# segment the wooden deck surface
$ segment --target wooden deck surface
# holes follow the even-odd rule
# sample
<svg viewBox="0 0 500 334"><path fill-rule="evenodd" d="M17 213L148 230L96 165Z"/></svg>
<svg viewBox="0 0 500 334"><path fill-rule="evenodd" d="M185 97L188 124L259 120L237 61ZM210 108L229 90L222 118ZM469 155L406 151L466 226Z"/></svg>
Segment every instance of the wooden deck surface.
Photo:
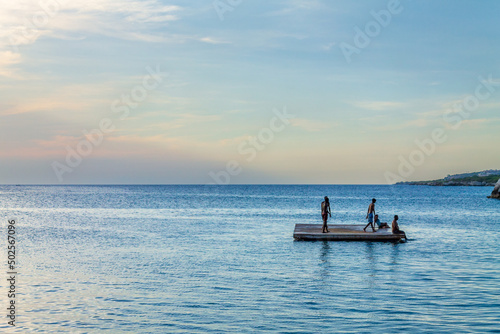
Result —
<svg viewBox="0 0 500 334"><path fill-rule="evenodd" d="M371 226L367 228L367 232L362 231L365 225L338 225L330 224L328 225L329 233L322 233L322 224L296 224L293 236L296 240L308 240L312 241L316 240L335 241L400 241L403 237L402 235L392 234L391 228L379 229L375 232L372 232Z"/></svg>

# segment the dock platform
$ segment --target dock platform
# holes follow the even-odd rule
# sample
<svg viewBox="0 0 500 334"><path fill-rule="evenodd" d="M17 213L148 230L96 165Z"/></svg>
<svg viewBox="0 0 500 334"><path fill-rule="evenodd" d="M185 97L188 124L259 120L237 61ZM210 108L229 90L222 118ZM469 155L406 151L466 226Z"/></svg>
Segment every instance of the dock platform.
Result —
<svg viewBox="0 0 500 334"><path fill-rule="evenodd" d="M377 229L376 232L372 232L371 226L367 228L367 232L362 231L365 225L342 225L328 224L329 233L322 233L322 224L296 224L293 236L295 240L314 241L367 241L398 242L405 238L404 236L399 234L393 234L390 228Z"/></svg>

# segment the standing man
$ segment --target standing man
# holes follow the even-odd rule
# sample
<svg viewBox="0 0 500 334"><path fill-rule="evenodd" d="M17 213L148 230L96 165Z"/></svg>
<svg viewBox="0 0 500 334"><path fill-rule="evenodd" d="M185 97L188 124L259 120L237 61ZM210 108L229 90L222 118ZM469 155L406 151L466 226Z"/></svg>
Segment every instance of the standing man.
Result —
<svg viewBox="0 0 500 334"><path fill-rule="evenodd" d="M376 200L374 197L372 200L372 203L369 205L367 214L366 219L368 219L368 224L363 229L366 233L366 229L370 224L374 233L375 231L375 229L373 223L374 223L375 207Z"/></svg>
<svg viewBox="0 0 500 334"><path fill-rule="evenodd" d="M326 195L324 198L324 200L321 204L321 213L323 220L322 234L323 233L327 233L329 232L327 224L328 214L331 218L331 211L329 199Z"/></svg>

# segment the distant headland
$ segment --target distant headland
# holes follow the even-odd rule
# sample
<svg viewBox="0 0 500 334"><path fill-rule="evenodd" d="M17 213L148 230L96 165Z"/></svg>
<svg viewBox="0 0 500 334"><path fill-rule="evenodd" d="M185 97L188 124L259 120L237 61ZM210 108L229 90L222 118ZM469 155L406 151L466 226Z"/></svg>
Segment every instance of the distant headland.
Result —
<svg viewBox="0 0 500 334"><path fill-rule="evenodd" d="M500 176L500 170L484 170L486 171L449 175L442 179L427 181L419 181L399 182L395 184L399 185L416 185L439 186L495 186L499 180Z"/></svg>

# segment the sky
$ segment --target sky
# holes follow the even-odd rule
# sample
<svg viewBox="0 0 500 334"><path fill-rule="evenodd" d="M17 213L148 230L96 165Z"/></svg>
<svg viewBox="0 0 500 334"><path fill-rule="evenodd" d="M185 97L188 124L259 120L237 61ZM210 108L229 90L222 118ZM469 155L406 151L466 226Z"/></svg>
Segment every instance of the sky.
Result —
<svg viewBox="0 0 500 334"><path fill-rule="evenodd" d="M0 12L0 184L388 184L399 181L438 179L450 174L500 168L498 149L500 111L500 2L492 0L478 2L458 0L320 1L291 0L283 1L215 0L171 1L149 0L25 0L3 1Z"/></svg>

